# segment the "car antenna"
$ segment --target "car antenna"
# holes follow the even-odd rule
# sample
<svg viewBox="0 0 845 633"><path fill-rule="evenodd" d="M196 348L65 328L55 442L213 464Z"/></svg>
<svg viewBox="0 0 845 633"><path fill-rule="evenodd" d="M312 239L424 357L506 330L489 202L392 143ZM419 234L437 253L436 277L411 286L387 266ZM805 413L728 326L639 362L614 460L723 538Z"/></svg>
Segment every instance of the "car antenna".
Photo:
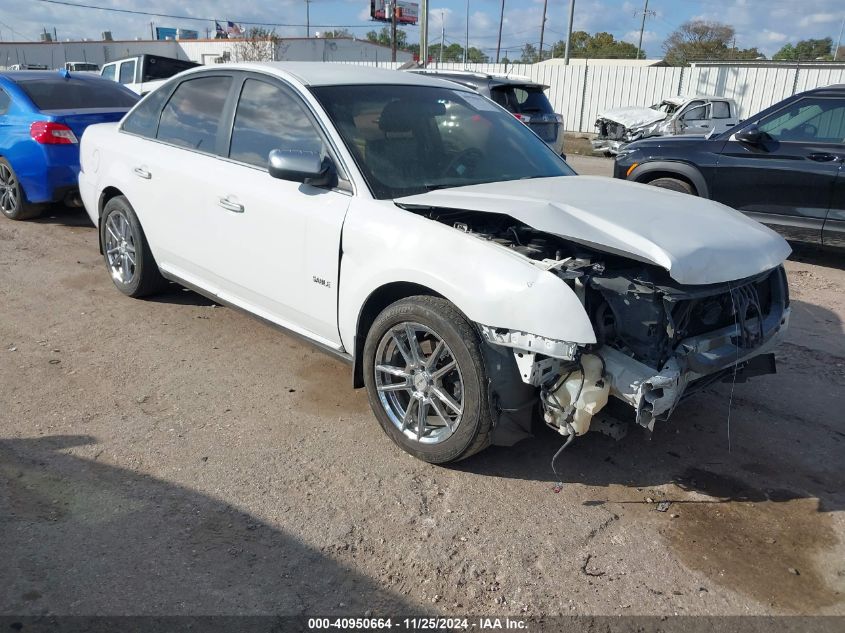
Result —
<svg viewBox="0 0 845 633"><path fill-rule="evenodd" d="M68 68L63 68L65 69L60 70L60 74L61 74L63 78L68 79L72 78L70 72Z"/></svg>

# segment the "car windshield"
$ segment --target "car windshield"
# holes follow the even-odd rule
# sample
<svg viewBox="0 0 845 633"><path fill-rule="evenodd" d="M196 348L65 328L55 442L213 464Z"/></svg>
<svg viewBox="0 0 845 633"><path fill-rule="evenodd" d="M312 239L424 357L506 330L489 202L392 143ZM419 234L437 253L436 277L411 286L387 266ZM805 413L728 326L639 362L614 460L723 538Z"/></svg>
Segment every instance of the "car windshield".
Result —
<svg viewBox="0 0 845 633"><path fill-rule="evenodd" d="M484 97L462 90L438 87L399 85L316 86L312 91L325 109L350 151L377 199L390 199L437 189L509 180L574 175L573 170L525 125Z"/></svg>
<svg viewBox="0 0 845 633"><path fill-rule="evenodd" d="M139 97L118 84L109 81L97 79L85 80L72 77L68 78L58 75L35 79L18 80L18 83L39 110L47 110L102 108L130 108L138 101Z"/></svg>
<svg viewBox="0 0 845 633"><path fill-rule="evenodd" d="M672 102L668 101L664 101L660 103L650 106L650 109L657 110L664 112L668 114L671 114L677 111L679 107L679 104Z"/></svg>

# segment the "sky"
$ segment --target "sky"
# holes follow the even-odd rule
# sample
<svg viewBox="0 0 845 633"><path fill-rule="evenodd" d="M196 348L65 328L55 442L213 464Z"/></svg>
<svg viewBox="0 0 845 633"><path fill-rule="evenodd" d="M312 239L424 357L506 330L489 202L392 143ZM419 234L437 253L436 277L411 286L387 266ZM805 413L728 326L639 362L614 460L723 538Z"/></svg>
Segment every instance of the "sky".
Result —
<svg viewBox="0 0 845 633"><path fill-rule="evenodd" d="M363 38L367 32L383 25L369 21L369 0L250 0L196 0L189 3L183 0L65 0L72 3L200 18L195 20L172 17L136 15L69 6L38 0L0 0L0 39L20 41L37 40L43 29L56 30L59 39L99 39L102 31L111 30L114 39L150 38L150 22L163 27L178 27L213 32L214 24L207 18L242 23L273 24L278 35L304 37L306 33L306 6L310 14L311 35L335 27L344 27ZM845 13L845 0L649 0L643 44L649 57L663 57L662 43L682 22L693 19L717 20L732 25L737 31L737 47L756 47L769 57L786 43L808 38L830 37L836 42ZM636 46L645 0L575 0L574 29L591 32L606 31ZM539 44L543 0L505 0L501 56L518 57L520 48L526 43ZM465 43L467 0L430 0L429 42L438 43L444 25L446 43ZM469 0L469 43L495 58L501 0ZM568 22L569 0L548 0L545 43L549 44L565 38ZM406 27L409 42L418 42L419 27Z"/></svg>

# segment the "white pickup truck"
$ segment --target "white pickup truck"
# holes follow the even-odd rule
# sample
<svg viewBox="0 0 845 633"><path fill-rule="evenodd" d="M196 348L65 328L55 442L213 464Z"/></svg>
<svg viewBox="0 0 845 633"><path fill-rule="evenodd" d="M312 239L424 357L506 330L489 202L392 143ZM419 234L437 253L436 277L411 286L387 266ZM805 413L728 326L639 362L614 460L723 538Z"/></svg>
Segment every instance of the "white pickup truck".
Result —
<svg viewBox="0 0 845 633"><path fill-rule="evenodd" d="M616 155L623 146L630 142L644 138L657 136L720 133L739 123L738 108L736 102L730 98L710 96L693 96L691 97L671 97L649 107L625 107L610 109L600 114L596 122L597 136L592 142L594 151L610 155Z"/></svg>
<svg viewBox="0 0 845 633"><path fill-rule="evenodd" d="M129 57L104 64L100 72L101 76L117 81L142 96L150 92L165 82L166 80L184 70L200 65L189 61L149 54L142 54Z"/></svg>

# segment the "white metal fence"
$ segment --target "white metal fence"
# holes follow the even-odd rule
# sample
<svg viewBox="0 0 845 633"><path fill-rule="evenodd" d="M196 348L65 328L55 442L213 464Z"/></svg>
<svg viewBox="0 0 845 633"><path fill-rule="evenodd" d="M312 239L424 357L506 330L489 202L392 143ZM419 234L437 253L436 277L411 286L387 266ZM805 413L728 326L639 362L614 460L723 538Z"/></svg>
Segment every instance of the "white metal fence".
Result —
<svg viewBox="0 0 845 633"><path fill-rule="evenodd" d="M469 70L491 73L506 73L525 76L548 86L548 96L556 111L563 115L566 130L576 132L594 132L594 122L600 113L609 108L633 105L648 106L670 96L708 95L729 97L736 100L743 119L793 94L817 87L845 82L845 66L813 67L699 65L691 67L649 67L530 64L480 64L444 63L430 67L448 70ZM384 68L397 68L398 64L387 63L367 64Z"/></svg>

